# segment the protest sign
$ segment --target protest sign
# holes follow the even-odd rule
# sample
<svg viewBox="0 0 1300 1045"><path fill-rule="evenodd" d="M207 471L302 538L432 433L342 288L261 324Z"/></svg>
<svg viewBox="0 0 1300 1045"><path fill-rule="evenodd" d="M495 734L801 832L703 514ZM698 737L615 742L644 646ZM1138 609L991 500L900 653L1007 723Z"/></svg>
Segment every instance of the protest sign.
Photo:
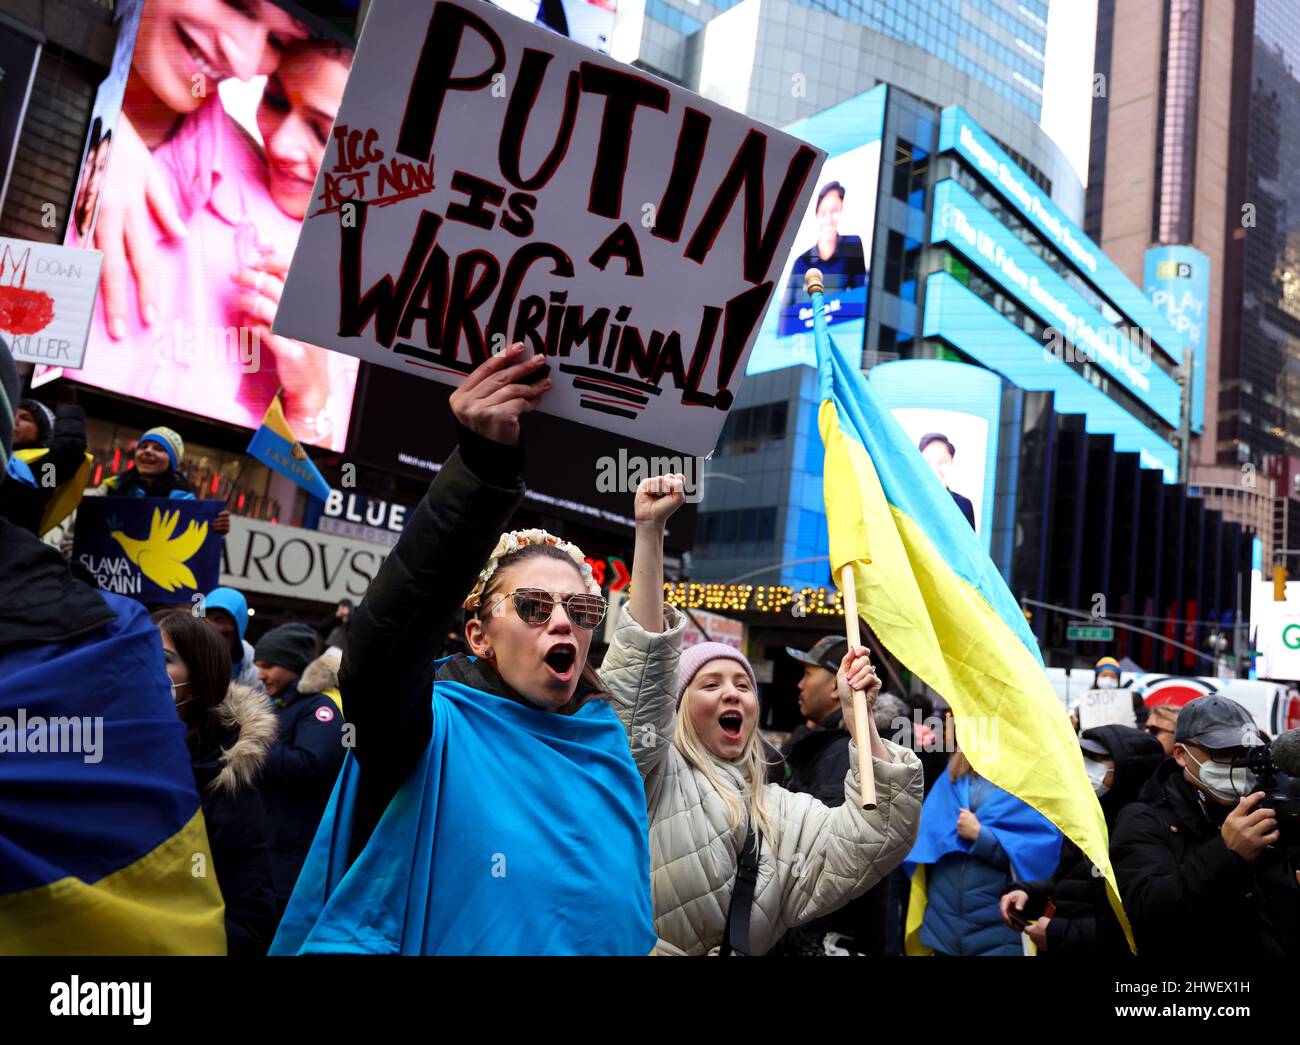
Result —
<svg viewBox="0 0 1300 1045"><path fill-rule="evenodd" d="M220 500L189 500L125 497L85 497L78 510L73 558L95 576L99 589L135 598L144 603L190 603L194 595L216 588L221 564L222 536L213 532L212 523L225 506Z"/></svg>
<svg viewBox="0 0 1300 1045"><path fill-rule="evenodd" d="M274 332L437 381L455 384L490 354L517 340L550 358L553 384L539 409L685 453L712 451L824 158L821 150L475 0L376 0L371 7L278 310Z"/></svg>
<svg viewBox="0 0 1300 1045"><path fill-rule="evenodd" d="M1078 707L1079 727L1080 731L1104 725L1123 725L1132 727L1136 725L1132 690L1124 688L1108 689L1090 689L1083 694Z"/></svg>
<svg viewBox="0 0 1300 1045"><path fill-rule="evenodd" d="M102 255L95 251L0 237L0 333L17 361L76 367L82 364L99 281Z"/></svg>

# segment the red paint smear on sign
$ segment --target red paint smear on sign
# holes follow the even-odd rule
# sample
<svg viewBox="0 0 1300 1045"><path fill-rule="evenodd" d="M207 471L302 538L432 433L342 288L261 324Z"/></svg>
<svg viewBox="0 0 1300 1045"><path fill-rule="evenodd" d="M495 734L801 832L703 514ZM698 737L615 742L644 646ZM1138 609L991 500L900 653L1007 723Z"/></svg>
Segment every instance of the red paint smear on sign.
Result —
<svg viewBox="0 0 1300 1045"><path fill-rule="evenodd" d="M0 287L0 329L16 335L28 335L40 332L55 318L54 302L52 297L43 291L19 287Z"/></svg>

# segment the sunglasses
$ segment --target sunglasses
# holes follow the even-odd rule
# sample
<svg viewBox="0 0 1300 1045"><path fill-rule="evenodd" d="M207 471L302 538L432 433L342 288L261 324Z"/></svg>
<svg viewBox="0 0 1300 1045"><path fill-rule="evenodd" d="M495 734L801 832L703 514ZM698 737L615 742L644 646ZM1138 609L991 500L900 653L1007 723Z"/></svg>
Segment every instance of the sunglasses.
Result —
<svg viewBox="0 0 1300 1045"><path fill-rule="evenodd" d="M606 615L608 604L604 597L585 593L568 594L557 599L543 589L521 588L504 594L498 608L507 597L513 601L517 615L526 623L532 625L542 625L550 620L557 602L563 605L570 620L576 627L590 631L600 625Z"/></svg>

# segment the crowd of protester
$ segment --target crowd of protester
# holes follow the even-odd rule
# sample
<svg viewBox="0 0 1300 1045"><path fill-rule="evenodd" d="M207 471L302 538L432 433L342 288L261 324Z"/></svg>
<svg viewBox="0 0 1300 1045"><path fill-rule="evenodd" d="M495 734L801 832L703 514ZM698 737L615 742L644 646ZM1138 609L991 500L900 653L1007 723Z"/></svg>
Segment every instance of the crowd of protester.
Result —
<svg viewBox="0 0 1300 1045"><path fill-rule="evenodd" d="M578 548L541 530L505 531L524 494L519 418L551 384L524 380L541 360L510 350L483 363L452 396L459 446L443 466L359 606L345 600L326 619L282 622L250 641L247 597L229 586L208 591L198 606L147 608L89 585L60 552L86 480L85 419L78 409L18 399L13 361L0 349L0 677L10 681L0 712L22 702L55 710L84 686L88 660L112 649L112 683L131 695L121 715L172 708L192 771L222 904L227 953L606 953L828 955L1127 955L1131 950L1099 869L1044 816L978 773L945 709L884 692L871 651L836 635L788 652L804 673L797 687L801 724L777 751L762 737L754 665L737 649L710 641L682 650L683 617L663 599L663 533L684 498L681 476L647 480L636 493L633 585L599 665L591 653L608 607ZM1178 707L1139 707L1138 724L1084 729L1078 751L1104 814L1124 909L1141 954L1184 955L1209 947L1232 957L1294 956L1300 948L1300 842L1260 786L1270 740L1238 703L1212 694ZM155 427L138 440L133 471L89 495L190 497L179 433ZM854 741L852 690L866 691L875 725L868 752ZM465 652L440 658L442 638L461 621ZM1108 659L1097 666L1096 687L1119 685L1120 667ZM873 773L878 803L868 811L859 799L862 773ZM185 886L159 882L160 898Z"/></svg>

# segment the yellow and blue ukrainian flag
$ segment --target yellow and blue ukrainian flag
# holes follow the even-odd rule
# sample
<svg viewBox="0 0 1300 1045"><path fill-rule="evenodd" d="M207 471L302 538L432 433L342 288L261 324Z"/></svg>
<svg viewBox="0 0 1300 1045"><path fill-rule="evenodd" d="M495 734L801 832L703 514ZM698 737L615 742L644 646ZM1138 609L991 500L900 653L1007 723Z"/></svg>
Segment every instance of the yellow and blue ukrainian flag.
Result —
<svg viewBox="0 0 1300 1045"><path fill-rule="evenodd" d="M328 499L330 488L320 472L301 445L285 417L278 392L265 412L260 428L254 434L245 452L259 462L291 479L313 496L323 501Z"/></svg>
<svg viewBox="0 0 1300 1045"><path fill-rule="evenodd" d="M830 562L837 579L845 565L852 565L859 613L888 651L951 704L959 740L976 772L1044 815L1077 845L1104 877L1110 901L1132 948L1133 942L1110 862L1104 816L1087 777L1074 730L1045 673L1039 649L1018 603L949 493L937 480L914 444L875 395L856 361L845 358L827 332L821 292L812 293L820 389L819 425L825 449L824 491L828 518ZM996 743L964 743L964 722L996 721Z"/></svg>
<svg viewBox="0 0 1300 1045"><path fill-rule="evenodd" d="M182 723L175 709L157 629L142 604L110 592L99 592L105 607L92 629L58 641L21 643L0 649L0 931L0 955L89 955L226 954L224 910Z"/></svg>

